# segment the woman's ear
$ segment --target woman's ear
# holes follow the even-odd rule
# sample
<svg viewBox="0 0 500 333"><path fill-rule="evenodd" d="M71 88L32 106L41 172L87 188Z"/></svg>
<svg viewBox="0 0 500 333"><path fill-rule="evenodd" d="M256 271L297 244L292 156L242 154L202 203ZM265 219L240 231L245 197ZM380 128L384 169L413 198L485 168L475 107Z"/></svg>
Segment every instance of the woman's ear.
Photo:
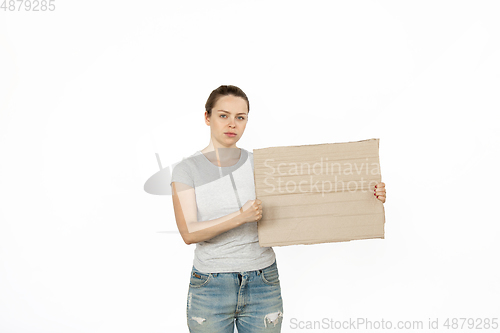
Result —
<svg viewBox="0 0 500 333"><path fill-rule="evenodd" d="M208 113L206 110L204 116L206 125L208 125L209 127L210 123L210 118L208 117Z"/></svg>

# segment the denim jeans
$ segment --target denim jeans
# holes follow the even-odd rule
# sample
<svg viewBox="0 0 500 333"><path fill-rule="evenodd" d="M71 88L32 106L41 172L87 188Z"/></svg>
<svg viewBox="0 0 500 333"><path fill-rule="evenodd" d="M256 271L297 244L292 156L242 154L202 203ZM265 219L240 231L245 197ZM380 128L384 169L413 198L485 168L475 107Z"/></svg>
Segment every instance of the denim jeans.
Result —
<svg viewBox="0 0 500 333"><path fill-rule="evenodd" d="M280 332L283 319L283 304L276 260L271 266L258 270L241 272L221 273L201 273L193 267L191 273L187 304L187 321L190 333L234 333L234 323L239 333Z"/></svg>

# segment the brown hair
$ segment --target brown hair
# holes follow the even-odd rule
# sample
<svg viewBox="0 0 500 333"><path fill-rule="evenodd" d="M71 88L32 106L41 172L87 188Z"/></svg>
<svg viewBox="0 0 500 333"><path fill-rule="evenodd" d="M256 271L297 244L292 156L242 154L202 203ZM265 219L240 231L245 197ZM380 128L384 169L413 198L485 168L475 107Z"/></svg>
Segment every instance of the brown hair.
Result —
<svg viewBox="0 0 500 333"><path fill-rule="evenodd" d="M205 105L205 108L208 114L208 117L212 117L211 116L212 109L219 99L224 96L231 95L243 98L247 103L248 111L249 113L249 101L246 95L240 88L233 85L222 85L216 89L212 91Z"/></svg>

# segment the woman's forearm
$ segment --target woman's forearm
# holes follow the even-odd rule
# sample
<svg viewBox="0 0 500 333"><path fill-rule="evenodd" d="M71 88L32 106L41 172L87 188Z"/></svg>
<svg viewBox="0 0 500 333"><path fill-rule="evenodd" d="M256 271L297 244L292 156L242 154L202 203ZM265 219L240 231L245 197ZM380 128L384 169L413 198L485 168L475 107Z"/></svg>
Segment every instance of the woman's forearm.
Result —
<svg viewBox="0 0 500 333"><path fill-rule="evenodd" d="M187 223L187 227L189 232L188 239L189 240L188 244L196 243L210 239L222 233L232 229L241 225L244 223L241 218L241 210L235 212L219 218L211 220L205 221L200 221Z"/></svg>

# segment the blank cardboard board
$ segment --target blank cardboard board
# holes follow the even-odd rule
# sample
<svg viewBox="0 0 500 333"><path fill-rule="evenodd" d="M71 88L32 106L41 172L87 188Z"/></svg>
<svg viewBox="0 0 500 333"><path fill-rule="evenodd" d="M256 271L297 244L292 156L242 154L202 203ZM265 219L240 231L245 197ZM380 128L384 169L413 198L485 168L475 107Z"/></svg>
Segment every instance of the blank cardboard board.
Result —
<svg viewBox="0 0 500 333"><path fill-rule="evenodd" d="M385 213L383 203L373 195L375 185L381 182L381 176L379 158L379 138L352 142L264 148L253 150L256 197L262 201L263 215L257 225L260 246L282 246L300 244L313 244L377 238L384 238Z"/></svg>

